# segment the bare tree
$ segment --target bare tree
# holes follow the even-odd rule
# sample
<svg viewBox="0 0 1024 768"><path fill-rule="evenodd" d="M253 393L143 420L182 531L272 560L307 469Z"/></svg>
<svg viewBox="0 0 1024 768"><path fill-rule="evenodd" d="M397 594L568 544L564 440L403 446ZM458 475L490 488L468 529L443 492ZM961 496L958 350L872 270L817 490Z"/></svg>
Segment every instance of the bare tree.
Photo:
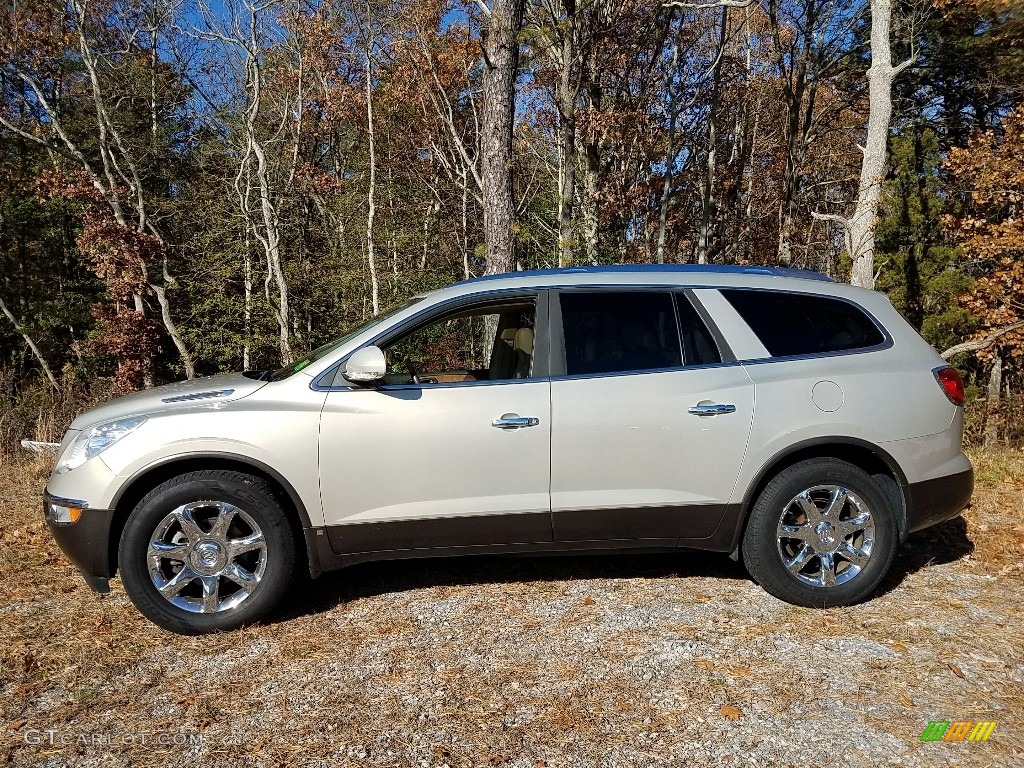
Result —
<svg viewBox="0 0 1024 768"><path fill-rule="evenodd" d="M281 361L286 364L292 361L291 328L288 282L284 268L281 244L280 212L282 193L275 179L273 148L283 142L290 118L301 110L301 92L296 93L277 109L276 116L266 104L265 57L269 42L268 19L277 1L233 0L228 5L226 17L200 0L202 26L189 31L199 39L220 44L235 72L245 96L242 112L236 188L250 176L255 199L254 207L241 210L244 225L262 248L266 264L264 295L273 312L279 331L279 346ZM294 176L297 154L293 153L287 179ZM246 194L238 196L240 203L249 206L250 194L247 187ZM297 81L301 90L301 75Z"/></svg>
<svg viewBox="0 0 1024 768"><path fill-rule="evenodd" d="M376 39L374 31L371 4L368 0L366 6L365 88L369 169L367 197L366 253L371 282L371 303L373 315L377 315L380 309L379 302L379 284L375 257L374 224L376 205L376 138L374 128L373 99L373 61Z"/></svg>
<svg viewBox="0 0 1024 768"><path fill-rule="evenodd" d="M480 41L483 63L483 103L481 133L481 170L483 193L484 236L486 247L486 273L491 274L512 271L515 267L515 227L516 211L513 182L513 132L515 117L516 79L520 55L519 32L522 26L525 0L493 0L489 6L482 0L476 1L485 19Z"/></svg>
<svg viewBox="0 0 1024 768"><path fill-rule="evenodd" d="M869 85L869 113L865 142L861 149L863 154L857 198L853 213L849 218L828 214L816 214L816 218L837 221L844 230L845 244L852 261L851 284L873 289L875 284L874 250L877 215L886 168L887 149L892 108L892 88L896 77L916 60L915 54L897 65L893 64L891 46L892 0L871 0L871 65L867 73Z"/></svg>

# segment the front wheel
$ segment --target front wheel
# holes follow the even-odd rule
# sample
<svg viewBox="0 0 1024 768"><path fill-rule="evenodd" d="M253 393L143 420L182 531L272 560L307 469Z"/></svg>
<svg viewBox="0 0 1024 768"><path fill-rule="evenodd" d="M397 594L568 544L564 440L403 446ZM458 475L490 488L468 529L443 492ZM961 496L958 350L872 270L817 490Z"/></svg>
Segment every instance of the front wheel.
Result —
<svg viewBox="0 0 1024 768"><path fill-rule="evenodd" d="M876 588L889 569L898 543L897 521L892 505L870 475L850 463L836 459L821 458L800 462L782 471L768 483L755 503L743 539L743 558L748 571L765 590L788 603L809 607L828 607L852 604L865 598Z"/></svg>
<svg viewBox="0 0 1024 768"><path fill-rule="evenodd" d="M263 479L232 471L210 470L188 473L162 483L143 498L127 520L120 542L118 560L125 589L135 606L154 623L178 634L194 634L233 629L261 618L279 602L292 579L295 566L295 539L286 513L270 485Z"/></svg>

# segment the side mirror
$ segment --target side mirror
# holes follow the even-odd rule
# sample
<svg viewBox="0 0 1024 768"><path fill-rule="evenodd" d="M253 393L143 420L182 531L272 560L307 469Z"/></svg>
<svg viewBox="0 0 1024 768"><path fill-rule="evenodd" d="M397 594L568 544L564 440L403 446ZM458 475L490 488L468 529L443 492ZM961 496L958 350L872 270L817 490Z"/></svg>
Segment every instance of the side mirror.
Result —
<svg viewBox="0 0 1024 768"><path fill-rule="evenodd" d="M359 384L367 384L381 380L386 372L386 361L383 351L375 346L367 346L357 350L348 358L342 375L348 381Z"/></svg>

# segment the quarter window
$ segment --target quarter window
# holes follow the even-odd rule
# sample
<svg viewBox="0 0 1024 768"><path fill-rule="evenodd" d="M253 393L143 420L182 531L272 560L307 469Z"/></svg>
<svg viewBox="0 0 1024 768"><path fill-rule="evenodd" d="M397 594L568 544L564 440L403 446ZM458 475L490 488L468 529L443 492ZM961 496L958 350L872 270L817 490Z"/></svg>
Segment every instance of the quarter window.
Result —
<svg viewBox="0 0 1024 768"><path fill-rule="evenodd" d="M832 298L811 295L770 291L723 289L721 293L737 311L773 357L836 352L876 346L884 341L884 336L872 320L859 308L848 302Z"/></svg>

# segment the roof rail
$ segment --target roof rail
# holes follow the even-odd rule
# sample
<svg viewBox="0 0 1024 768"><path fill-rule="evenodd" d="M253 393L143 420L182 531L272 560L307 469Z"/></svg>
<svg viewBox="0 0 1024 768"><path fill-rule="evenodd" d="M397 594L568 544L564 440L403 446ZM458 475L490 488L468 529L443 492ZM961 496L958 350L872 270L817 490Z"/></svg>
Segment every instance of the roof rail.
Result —
<svg viewBox="0 0 1024 768"><path fill-rule="evenodd" d="M486 275L462 281L458 284L463 284L512 277L553 277L583 274L648 273L656 274L665 273L686 273L739 274L785 277L832 282L831 278L823 274L805 269L763 266L704 264L621 264L617 265L598 265L534 270Z"/></svg>

